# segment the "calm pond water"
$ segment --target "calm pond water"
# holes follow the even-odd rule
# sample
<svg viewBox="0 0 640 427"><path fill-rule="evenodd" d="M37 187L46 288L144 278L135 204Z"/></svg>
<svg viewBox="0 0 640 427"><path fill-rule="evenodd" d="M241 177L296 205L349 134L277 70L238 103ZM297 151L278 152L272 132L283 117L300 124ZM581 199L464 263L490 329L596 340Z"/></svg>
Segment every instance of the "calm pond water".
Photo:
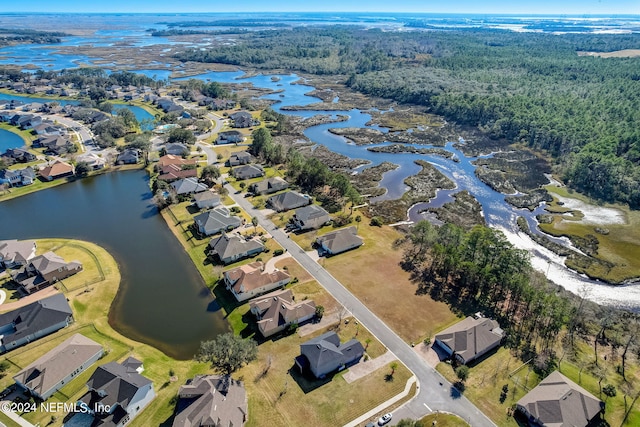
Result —
<svg viewBox="0 0 640 427"><path fill-rule="evenodd" d="M18 148L23 147L25 144L24 140L17 134L4 129L0 129L0 154L4 153L7 149Z"/></svg>
<svg viewBox="0 0 640 427"><path fill-rule="evenodd" d="M16 238L20 239L54 237L79 239L94 242L108 250L117 259L122 275L122 284L109 316L113 327L130 338L153 345L172 357L183 359L191 358L201 342L228 331L229 327L220 310L186 253L169 230L152 202L146 173L142 171L112 173L78 181L0 203L0 223L12 225L1 229L0 239Z"/></svg>

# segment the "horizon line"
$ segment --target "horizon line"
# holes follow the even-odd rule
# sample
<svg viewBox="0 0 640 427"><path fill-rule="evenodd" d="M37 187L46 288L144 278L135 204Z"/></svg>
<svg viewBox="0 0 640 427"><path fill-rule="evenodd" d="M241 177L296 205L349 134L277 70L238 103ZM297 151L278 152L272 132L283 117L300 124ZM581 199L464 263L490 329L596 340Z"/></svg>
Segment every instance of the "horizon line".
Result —
<svg viewBox="0 0 640 427"><path fill-rule="evenodd" d="M155 12L109 12L81 11L77 12L63 11L59 12L53 11L44 11L40 12L32 11L0 11L0 15L14 14L51 15L79 15L83 14L87 15L194 15L209 14L213 15L234 14L243 14L247 15L264 14L316 14L320 13L325 14L333 13L338 14L372 14L395 15L453 15L457 16L480 15L523 17L535 16L562 17L583 17L587 16L618 17L640 17L640 13L551 13L529 12L511 13L489 12L423 12L419 11L413 12L408 11L402 12L378 11L272 11L268 11L230 11L222 12L218 11L204 12L181 12L177 11Z"/></svg>

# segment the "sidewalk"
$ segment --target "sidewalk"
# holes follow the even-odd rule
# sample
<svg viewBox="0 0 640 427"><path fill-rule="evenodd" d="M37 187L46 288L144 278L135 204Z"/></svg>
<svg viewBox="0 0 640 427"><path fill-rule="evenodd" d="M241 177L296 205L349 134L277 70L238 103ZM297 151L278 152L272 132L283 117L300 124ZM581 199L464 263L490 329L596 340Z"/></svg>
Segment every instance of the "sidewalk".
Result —
<svg viewBox="0 0 640 427"><path fill-rule="evenodd" d="M417 382L416 376L412 376L406 383L404 391L395 396L379 405L356 419L344 425L344 427L355 427L370 420L379 413L383 412L384 410L408 395L410 391L413 384Z"/></svg>
<svg viewBox="0 0 640 427"><path fill-rule="evenodd" d="M23 427L35 427L34 425L25 420L17 414L13 412L2 409L2 413L8 417L13 421L22 426ZM0 402L0 408L2 408L3 404L6 403L10 403L12 402L10 402L4 401ZM0 423L0 425L4 426L4 424Z"/></svg>

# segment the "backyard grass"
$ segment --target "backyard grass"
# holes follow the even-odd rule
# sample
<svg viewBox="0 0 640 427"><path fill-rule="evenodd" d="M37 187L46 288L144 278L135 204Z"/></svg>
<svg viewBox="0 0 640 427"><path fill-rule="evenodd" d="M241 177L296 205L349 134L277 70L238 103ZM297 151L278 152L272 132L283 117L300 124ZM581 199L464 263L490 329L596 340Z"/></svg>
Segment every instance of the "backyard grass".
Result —
<svg viewBox="0 0 640 427"><path fill-rule="evenodd" d="M428 295L416 295L416 286L411 282L409 273L403 270L399 265L403 251L393 248L394 241L402 236L399 231L387 226L379 227L371 226L363 221L358 226L358 233L364 240L364 245L356 249L319 261L323 266L408 343L420 341L456 321L456 316L445 303L433 301ZM301 236L291 237L295 239Z"/></svg>
<svg viewBox="0 0 640 427"><path fill-rule="evenodd" d="M35 179L33 184L17 187L12 187L0 192L0 201L8 200L38 191L50 188L70 182L76 179L72 177L70 178L65 178L57 179L53 181L42 181L38 178Z"/></svg>
<svg viewBox="0 0 640 427"><path fill-rule="evenodd" d="M30 147L32 142L36 138L30 131L22 130L19 127L13 126L7 123L0 123L0 129L2 129L16 134L22 138L24 142L24 145Z"/></svg>
<svg viewBox="0 0 640 427"><path fill-rule="evenodd" d="M531 363L526 364L511 354L510 350L501 347L497 352L483 359L478 363L471 366L469 377L465 384L464 395L500 427L514 427L518 425L508 412L513 405L542 380L532 369ZM612 384L617 388L617 396L609 398L600 393L598 381L589 371L593 366L593 357L589 355L589 346L583 343L575 361L563 360L558 371L606 403L605 420L612 426L640 426L640 407L634 407L626 423L622 424L625 411L622 377L614 372L608 372L601 385ZM440 363L437 368L451 383L456 382L457 378L451 365L446 363ZM638 381L635 371L628 369L627 376L632 385ZM500 404L500 396L504 385L509 386L505 401ZM634 398L630 396L626 399L630 402Z"/></svg>
<svg viewBox="0 0 640 427"><path fill-rule="evenodd" d="M381 403L403 391L407 381L412 375L402 364L398 364L392 381L388 381L384 378L391 372L390 366L383 367L349 385L343 378L344 371L324 380L312 381L301 376L294 364L294 359L299 353L299 344L327 331L322 330L303 338L295 334L273 341L269 340L260 345L258 361L238 371L238 375L244 379L245 385L251 398L249 402L249 419L246 426L289 426L294 427L306 425L331 426L343 425ZM356 323L352 321L338 332L343 341L354 337ZM363 339L363 332L361 328L357 339ZM270 368L266 369L270 358ZM371 342L370 349L375 345Z"/></svg>
<svg viewBox="0 0 640 427"><path fill-rule="evenodd" d="M608 234L602 234L595 231L598 225L582 223L578 220L582 218L582 213L578 211L574 218L567 219L559 215L555 216L554 221L550 224L540 224L540 228L547 233L556 236L573 236L584 237L588 235L594 236L598 241L598 249L597 258L614 263L614 267L610 269L603 269L595 264L587 273L592 276L599 277L605 280L619 283L627 279L640 277L640 212L630 210L627 206L606 204L604 207L616 209L623 213L627 220L627 224L601 224L601 228L608 230ZM565 187L547 186L547 190L554 194L564 197L576 199L591 205L595 208L599 207L596 203L585 196L575 193L569 193ZM565 213L567 208L557 204L557 199L548 204L551 212Z"/></svg>
<svg viewBox="0 0 640 427"><path fill-rule="evenodd" d="M0 382L0 387L10 385L12 377L20 370L17 364L26 364L38 357L73 333L80 332L102 344L110 353L105 359L110 358L121 360L129 356L133 356L143 361L145 368L144 375L153 381L157 396L145 411L130 423L131 427L156 426L171 418L174 408L171 402L179 387L187 379L198 373L205 373L209 370L207 365L190 360L180 361L170 358L151 346L134 341L121 335L108 324L108 313L112 302L116 295L120 282L120 275L116 261L103 249L91 243L73 240L67 241L60 239L37 239L38 248L58 247L73 259L82 259L89 252L99 265L106 279L89 285L88 290L83 285L78 290L65 293L74 310L75 322L68 327L48 337L8 353L3 357L11 361L16 359ZM83 391L83 378L90 376L86 373L76 378L52 397L53 401L62 401L69 394L73 402ZM38 422L42 425L61 426L65 413L54 414L38 412L25 417L33 423ZM169 381L169 371L173 371L178 380L174 382ZM50 425L51 415L57 416L56 421Z"/></svg>

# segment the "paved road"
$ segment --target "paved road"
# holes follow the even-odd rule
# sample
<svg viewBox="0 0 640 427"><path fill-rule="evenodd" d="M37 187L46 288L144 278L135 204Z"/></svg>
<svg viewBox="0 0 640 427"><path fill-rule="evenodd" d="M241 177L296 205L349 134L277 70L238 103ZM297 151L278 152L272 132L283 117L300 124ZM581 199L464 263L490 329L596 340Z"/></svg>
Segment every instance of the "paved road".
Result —
<svg viewBox="0 0 640 427"><path fill-rule="evenodd" d="M394 423L403 418L411 418L416 419L428 414L433 411L447 411L459 415L475 427L495 427L494 423L483 414L436 371L425 363L423 359L407 344L328 272L310 257L280 229L275 229L274 224L252 206L242 195L236 193L234 188L228 183L226 187L235 202L252 216L257 217L260 224L268 230L277 242L291 254L329 293L341 303L416 375L419 387L417 396L401 408L394 412Z"/></svg>

